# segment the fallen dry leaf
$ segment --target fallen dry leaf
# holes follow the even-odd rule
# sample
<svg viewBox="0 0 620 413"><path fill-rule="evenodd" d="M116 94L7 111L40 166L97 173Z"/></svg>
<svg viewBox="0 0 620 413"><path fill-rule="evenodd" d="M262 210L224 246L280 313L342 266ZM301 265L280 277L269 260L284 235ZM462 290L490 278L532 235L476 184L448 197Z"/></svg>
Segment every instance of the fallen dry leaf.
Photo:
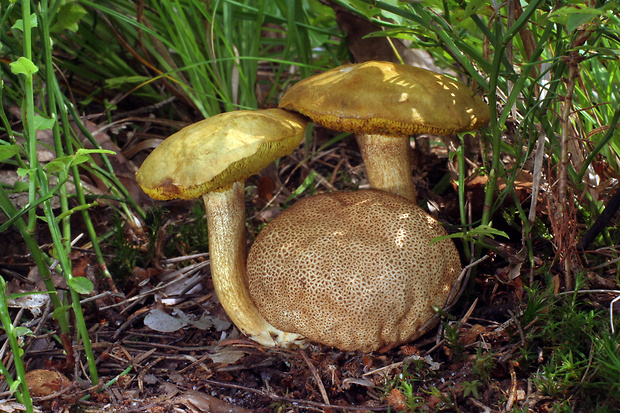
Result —
<svg viewBox="0 0 620 413"><path fill-rule="evenodd" d="M389 406L393 407L396 411L400 411L407 410L407 407L403 393L398 389L392 389L387 399Z"/></svg>
<svg viewBox="0 0 620 413"><path fill-rule="evenodd" d="M467 331L462 334L459 341L464 345L468 345L473 343L478 340L478 336L486 331L485 327L479 324L475 324Z"/></svg>
<svg viewBox="0 0 620 413"><path fill-rule="evenodd" d="M33 370L25 374L25 380L31 396L40 397L48 396L61 390L71 385L71 383L67 377L56 371L40 369L36 370Z"/></svg>
<svg viewBox="0 0 620 413"><path fill-rule="evenodd" d="M192 411L195 412L222 413L251 413L251 410L238 406L232 405L217 398L197 391L187 391L183 394L174 398L174 402L182 404Z"/></svg>
<svg viewBox="0 0 620 413"><path fill-rule="evenodd" d="M0 401L0 412L7 413L22 412L26 411L26 409L25 405L16 402L12 402ZM33 413L41 413L42 411L35 407L33 409Z"/></svg>

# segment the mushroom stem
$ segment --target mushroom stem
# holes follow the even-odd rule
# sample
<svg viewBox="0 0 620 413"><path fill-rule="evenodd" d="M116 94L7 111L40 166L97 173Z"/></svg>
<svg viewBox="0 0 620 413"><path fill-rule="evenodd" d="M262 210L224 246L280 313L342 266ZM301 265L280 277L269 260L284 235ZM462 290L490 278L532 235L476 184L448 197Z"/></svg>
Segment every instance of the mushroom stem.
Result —
<svg viewBox="0 0 620 413"><path fill-rule="evenodd" d="M258 310L249 294L246 272L247 251L246 238L244 182L234 182L231 186L207 193L203 197L206 211L209 241L210 264L214 288L222 306L231 320L246 336L259 343L266 346L297 344L301 343L301 338L298 334L286 333L274 327L265 320Z"/></svg>
<svg viewBox="0 0 620 413"><path fill-rule="evenodd" d="M415 203L417 198L412 176L412 169L410 141L400 136L395 136L376 134L357 134L356 137L364 162L370 183L372 188L383 190L405 197Z"/></svg>

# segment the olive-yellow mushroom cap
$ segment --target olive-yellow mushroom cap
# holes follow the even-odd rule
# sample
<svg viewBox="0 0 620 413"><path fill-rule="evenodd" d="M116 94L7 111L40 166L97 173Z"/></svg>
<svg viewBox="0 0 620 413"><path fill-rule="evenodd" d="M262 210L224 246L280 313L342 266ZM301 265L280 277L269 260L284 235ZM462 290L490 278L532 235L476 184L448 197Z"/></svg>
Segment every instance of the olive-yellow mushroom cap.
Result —
<svg viewBox="0 0 620 413"><path fill-rule="evenodd" d="M356 133L408 136L423 133L429 133L442 135L476 129L488 123L490 116L488 105L464 84L447 76L421 68L388 62L372 61L361 63L344 65L303 80L292 86L282 97L279 107L296 111L324 126L335 130Z"/></svg>
<svg viewBox="0 0 620 413"><path fill-rule="evenodd" d="M145 192L154 199L166 200L175 198L190 199L197 198L204 194L230 185L236 181L242 181L257 173L277 158L291 153L299 144L303 138L307 120L298 114L280 109L267 109L252 111L237 111L220 114L198 122L184 128L163 141L149 156L142 165L136 176L137 181Z"/></svg>
<svg viewBox="0 0 620 413"><path fill-rule="evenodd" d="M302 335L308 340L347 350L372 351L387 345L396 345L413 340L425 332L420 328L435 315L434 307L442 308L448 299L451 290L461 271L459 255L452 241L448 238L432 243L433 238L447 235L442 226L414 203L400 196L377 190L362 190L354 192L337 192L313 196L300 200L281 214L263 229L251 247L247 269L250 294L260 312L269 323L281 330Z"/></svg>
<svg viewBox="0 0 620 413"><path fill-rule="evenodd" d="M489 108L483 100L461 83L447 76L413 66L377 61L369 61L364 63L344 65L303 80L292 86L283 96L280 102L280 108L296 111L310 118L316 123L335 130L354 133L362 155L371 187L401 195L412 201L416 202L416 189L411 175L412 169L409 137L416 134L427 133L443 135L475 129L487 123L490 118Z"/></svg>

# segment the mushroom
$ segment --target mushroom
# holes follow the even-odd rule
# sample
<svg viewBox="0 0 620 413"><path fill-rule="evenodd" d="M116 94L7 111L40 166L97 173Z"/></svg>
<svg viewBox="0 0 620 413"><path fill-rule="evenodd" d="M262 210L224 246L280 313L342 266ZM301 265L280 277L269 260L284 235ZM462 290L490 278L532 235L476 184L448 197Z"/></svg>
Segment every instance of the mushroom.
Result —
<svg viewBox="0 0 620 413"><path fill-rule="evenodd" d="M352 192L337 192L312 196L299 201L284 211L261 231L250 249L247 269L250 294L261 314L276 328L303 336L308 340L351 351L358 350L366 352L411 341L428 331L440 319L433 308L443 308L461 271L459 255L451 239L445 238L433 243L434 238L447 235L442 226L413 202L392 193L371 189Z"/></svg>
<svg viewBox="0 0 620 413"><path fill-rule="evenodd" d="M137 173L136 178L143 190L152 198L163 200L179 198L190 199L202 196L205 204L208 228L211 272L215 291L224 309L232 321L242 332L255 341L268 346L294 344L300 337L279 330L267 323L257 310L248 292L246 274L247 247L246 242L244 180L257 173L274 160L290 153L298 146L304 135L307 120L298 114L280 109L267 109L254 111L235 111L214 116L191 125L172 135L159 145L146 159Z"/></svg>
<svg viewBox="0 0 620 413"><path fill-rule="evenodd" d="M388 62L371 61L363 63L344 65L298 82L283 95L279 107L303 114L319 124L334 130L355 133L366 168L371 186L401 195L415 202L417 197L411 173L410 146L409 136L422 133L442 135L476 129L486 124L491 119L487 104L463 84L449 77L421 68Z"/></svg>

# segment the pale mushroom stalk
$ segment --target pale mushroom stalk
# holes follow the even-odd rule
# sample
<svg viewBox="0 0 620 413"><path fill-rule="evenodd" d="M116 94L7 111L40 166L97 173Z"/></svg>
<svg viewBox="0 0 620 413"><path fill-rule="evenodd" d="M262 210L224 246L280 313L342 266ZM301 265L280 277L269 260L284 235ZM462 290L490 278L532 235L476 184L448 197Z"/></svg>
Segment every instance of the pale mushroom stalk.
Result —
<svg viewBox="0 0 620 413"><path fill-rule="evenodd" d="M300 336L296 334L286 333L274 327L265 320L258 310L248 292L246 272L247 251L246 242L244 182L234 182L233 184L220 190L207 193L203 195L206 212L209 238L209 252L212 278L215 290L226 313L239 330L253 340L265 346L285 345L300 341Z"/></svg>
<svg viewBox="0 0 620 413"><path fill-rule="evenodd" d="M364 162L371 187L400 195L416 203L416 193L415 186L411 177L412 170L410 141L405 137L376 134L357 134L356 138Z"/></svg>

